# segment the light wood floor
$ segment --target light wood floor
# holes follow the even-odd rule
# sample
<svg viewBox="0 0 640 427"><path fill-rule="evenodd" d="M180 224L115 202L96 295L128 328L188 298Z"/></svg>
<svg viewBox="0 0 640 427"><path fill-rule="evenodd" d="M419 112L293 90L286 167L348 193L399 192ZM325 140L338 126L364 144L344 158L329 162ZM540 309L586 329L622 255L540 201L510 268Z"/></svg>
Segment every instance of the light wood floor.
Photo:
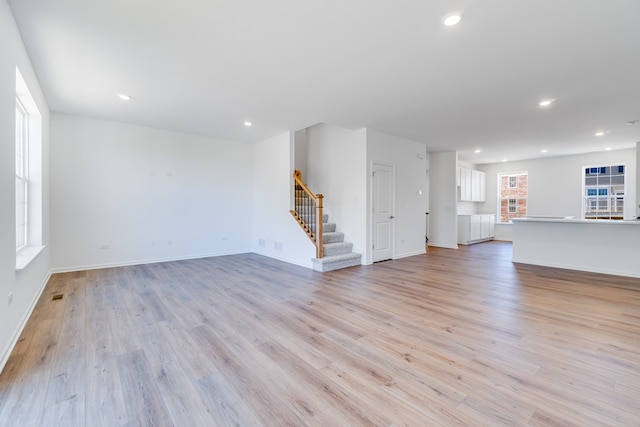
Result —
<svg viewBox="0 0 640 427"><path fill-rule="evenodd" d="M429 248L429 254L323 274L251 254L53 275L0 379L0 426L7 426L416 426L640 426L640 280L512 264L510 243L493 242L452 250ZM52 301L52 295L63 293L63 300Z"/></svg>

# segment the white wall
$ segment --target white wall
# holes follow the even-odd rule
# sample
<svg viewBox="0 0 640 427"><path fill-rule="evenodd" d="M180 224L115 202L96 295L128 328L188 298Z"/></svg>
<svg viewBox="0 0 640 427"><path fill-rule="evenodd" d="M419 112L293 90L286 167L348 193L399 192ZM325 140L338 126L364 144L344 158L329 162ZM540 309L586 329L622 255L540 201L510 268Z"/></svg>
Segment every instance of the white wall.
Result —
<svg viewBox="0 0 640 427"><path fill-rule="evenodd" d="M498 173L528 171L528 214L534 216L573 216L581 219L582 209L582 203L583 167L588 166L615 164L626 164L626 181L625 219L631 219L635 217L637 204L636 195L636 149L607 151L570 156L555 157L513 162L480 165L478 169L486 171L486 203L479 206L480 210L484 212L496 212L498 195L497 186ZM511 240L513 226L497 224L496 229L496 239L503 240Z"/></svg>
<svg viewBox="0 0 640 427"><path fill-rule="evenodd" d="M637 142L636 145L636 201L635 205L636 209L636 218L640 220L640 171L638 170L640 167L640 142Z"/></svg>
<svg viewBox="0 0 640 427"><path fill-rule="evenodd" d="M390 135L373 129L367 129L366 133L367 145L367 177L371 177L371 163L381 163L395 166L395 224L394 258L398 258L425 253L426 217L429 195L427 184L427 156L425 144ZM367 223L371 224L371 209L367 209ZM369 250L365 263L371 263L371 254ZM371 236L369 232L367 248L371 246ZM370 194L370 179L368 181L367 194Z"/></svg>
<svg viewBox="0 0 640 427"><path fill-rule="evenodd" d="M307 135L307 129L303 129L295 132L294 137L294 169L305 171L307 170L308 146ZM306 178L303 174L303 178L306 179Z"/></svg>
<svg viewBox="0 0 640 427"><path fill-rule="evenodd" d="M290 213L295 159L292 154L294 142L291 133L286 133L256 144L252 147L253 165L253 207L252 226L253 232L252 251L267 256L306 267L312 268L311 260L315 255L315 247L303 231Z"/></svg>
<svg viewBox="0 0 640 427"><path fill-rule="evenodd" d="M48 278L50 266L49 221L49 111L10 10L5 0L0 0L0 79L0 201L0 280L0 371L4 365L24 325ZM16 85L16 66L18 67L42 116L42 242L46 247L23 271L16 272L15 231L15 109ZM8 301L9 294L13 294L13 302L9 306Z"/></svg>
<svg viewBox="0 0 640 427"><path fill-rule="evenodd" d="M329 221L337 223L337 231L345 233L345 241L353 243L353 251L365 254L366 259L367 239L367 172L366 133L364 129L353 131L324 124L320 124L307 129L308 149L308 170L303 172L303 178L312 192L324 194L324 210L329 216Z"/></svg>
<svg viewBox="0 0 640 427"><path fill-rule="evenodd" d="M429 245L448 248L458 248L457 243L457 191L456 186L457 152L429 153L429 182L430 186L429 201L430 216L429 227Z"/></svg>
<svg viewBox="0 0 640 427"><path fill-rule="evenodd" d="M55 270L68 270L248 252L251 248L252 188L251 145L63 114L51 114L51 166L52 222L55 226L52 231L52 263Z"/></svg>

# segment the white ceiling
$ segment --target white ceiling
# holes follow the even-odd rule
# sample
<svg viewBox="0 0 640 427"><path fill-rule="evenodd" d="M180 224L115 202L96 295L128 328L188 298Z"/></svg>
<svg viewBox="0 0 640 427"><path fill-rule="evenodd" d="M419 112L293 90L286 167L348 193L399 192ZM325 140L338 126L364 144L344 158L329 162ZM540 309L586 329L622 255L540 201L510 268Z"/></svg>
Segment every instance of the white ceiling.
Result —
<svg viewBox="0 0 640 427"><path fill-rule="evenodd" d="M8 0L52 111L70 113L246 142L260 141L289 130L297 130L322 122L353 129L369 127L428 144L430 150L459 150L461 159L474 163L482 163L633 147L640 138L640 124L632 126L624 122L640 119L640 0L271 0ZM463 11L463 21L456 27L443 27L442 18L451 11ZM536 103L549 96L558 100L550 107L542 109ZM123 103L115 93L129 93L134 99ZM600 138L593 135L600 129L608 132ZM245 119L255 123L250 129L244 126Z"/></svg>

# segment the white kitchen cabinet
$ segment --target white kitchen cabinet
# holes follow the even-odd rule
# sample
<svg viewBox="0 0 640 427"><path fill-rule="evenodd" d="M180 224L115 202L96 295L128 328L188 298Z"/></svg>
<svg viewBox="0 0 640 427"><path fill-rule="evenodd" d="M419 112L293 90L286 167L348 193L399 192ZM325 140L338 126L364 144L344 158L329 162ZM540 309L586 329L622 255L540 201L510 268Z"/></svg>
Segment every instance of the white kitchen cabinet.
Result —
<svg viewBox="0 0 640 427"><path fill-rule="evenodd" d="M459 200L462 201L485 202L485 196L486 176L484 172L465 168L459 168Z"/></svg>
<svg viewBox="0 0 640 427"><path fill-rule="evenodd" d="M483 202L485 201L485 194L486 176L485 172L474 170L472 170L472 201Z"/></svg>
<svg viewBox="0 0 640 427"><path fill-rule="evenodd" d="M460 168L460 184L459 191L460 189L459 198L462 201L470 201L472 197L473 184L472 181L472 170L464 168Z"/></svg>
<svg viewBox="0 0 640 427"><path fill-rule="evenodd" d="M488 240L492 240L495 236L495 215L491 214L478 214L474 215L458 215L458 244L470 244Z"/></svg>

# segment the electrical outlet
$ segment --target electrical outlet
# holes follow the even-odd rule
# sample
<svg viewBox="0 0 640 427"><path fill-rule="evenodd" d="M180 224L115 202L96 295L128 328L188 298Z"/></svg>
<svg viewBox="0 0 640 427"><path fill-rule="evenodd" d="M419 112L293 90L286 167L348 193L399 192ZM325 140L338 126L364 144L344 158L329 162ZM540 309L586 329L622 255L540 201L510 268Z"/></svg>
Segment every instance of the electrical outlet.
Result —
<svg viewBox="0 0 640 427"><path fill-rule="evenodd" d="M260 238L259 240L258 238L258 242L259 246L265 246L265 239Z"/></svg>
<svg viewBox="0 0 640 427"><path fill-rule="evenodd" d="M277 250L282 250L283 248L283 243L281 242L274 242L274 248Z"/></svg>

